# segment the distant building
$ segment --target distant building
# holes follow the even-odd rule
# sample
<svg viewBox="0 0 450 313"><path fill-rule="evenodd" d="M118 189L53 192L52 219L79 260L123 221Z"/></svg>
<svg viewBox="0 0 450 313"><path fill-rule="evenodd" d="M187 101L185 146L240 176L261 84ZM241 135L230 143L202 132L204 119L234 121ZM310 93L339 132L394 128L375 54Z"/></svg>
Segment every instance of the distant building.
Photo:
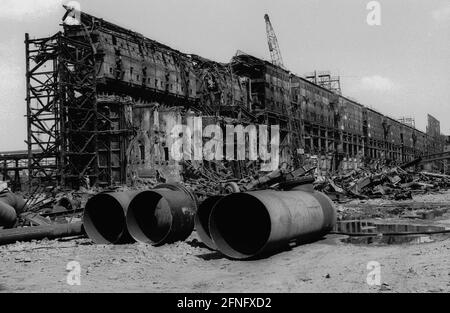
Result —
<svg viewBox="0 0 450 313"><path fill-rule="evenodd" d="M439 136L440 136L440 122L434 117L428 114L428 125L426 129L426 133L430 136L435 138Z"/></svg>

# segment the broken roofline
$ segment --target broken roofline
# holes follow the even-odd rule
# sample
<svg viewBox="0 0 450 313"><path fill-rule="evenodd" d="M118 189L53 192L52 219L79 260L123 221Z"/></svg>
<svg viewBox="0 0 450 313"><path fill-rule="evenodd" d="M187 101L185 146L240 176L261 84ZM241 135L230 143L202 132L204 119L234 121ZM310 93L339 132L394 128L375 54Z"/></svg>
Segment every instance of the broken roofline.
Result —
<svg viewBox="0 0 450 313"><path fill-rule="evenodd" d="M192 59L198 62L205 63L211 63L216 64L223 67L226 67L230 64L211 60L196 54L190 54L182 52L162 43L145 36L140 33L131 30L118 25L84 12L81 12L81 21L83 26L88 26L92 28L100 27L104 32L113 31L117 35L124 34L128 37L122 39L129 40L129 36L135 39L137 43L143 41L162 49L170 51L176 54L181 55L187 58ZM68 27L77 27L77 25L65 25Z"/></svg>
<svg viewBox="0 0 450 313"><path fill-rule="evenodd" d="M132 30L122 27L98 17L92 15L81 11L81 21L83 25L93 27L91 28L100 27L105 31L112 31L116 33L116 35L121 34L134 38L137 42L141 41L145 41L152 45L156 46L180 55L198 62L215 64L222 67L228 67L234 61L236 57L245 56L257 63L261 65L271 66L289 75L295 75L288 70L275 65L268 61L238 50L230 63L226 63L215 61L193 53L190 54L182 52L162 43L152 39ZM77 27L77 25L65 25L68 27ZM303 79L302 77L297 76L298 78ZM130 38L122 38L128 40Z"/></svg>
<svg viewBox="0 0 450 313"><path fill-rule="evenodd" d="M295 74L289 70L275 65L268 61L254 56L240 50L238 49L230 64L215 61L193 54L187 54L179 51L161 43L144 36L142 34L123 27L92 15L81 11L81 21L84 25L88 25L92 27L102 27L103 29L125 34L134 38L137 40L143 40L147 41L151 44L184 56L198 62L216 64L223 67L229 66L243 58L247 58L247 62L251 65L269 66L276 69L281 72L312 85L330 93L331 91L321 86L315 84L300 76ZM394 118L380 113L374 109L363 105L357 101L349 98L344 95L339 95L342 97L356 104L365 108L365 109L373 111L389 119L397 121ZM415 131L426 135L426 133L414 127L401 123L405 126ZM67 27L73 27L72 25Z"/></svg>

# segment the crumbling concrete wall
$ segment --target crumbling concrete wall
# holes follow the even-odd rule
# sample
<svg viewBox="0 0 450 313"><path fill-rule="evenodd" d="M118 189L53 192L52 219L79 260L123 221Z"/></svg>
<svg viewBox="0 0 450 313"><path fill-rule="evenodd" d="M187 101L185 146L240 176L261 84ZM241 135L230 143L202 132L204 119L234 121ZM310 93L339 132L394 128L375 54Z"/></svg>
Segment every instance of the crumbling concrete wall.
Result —
<svg viewBox="0 0 450 313"><path fill-rule="evenodd" d="M127 172L130 178L146 178L161 177L168 182L177 182L181 181L181 165L170 157L170 148L173 143L171 131L176 124L183 124L183 118L180 107L167 108L161 107L156 103L150 104L137 104L133 109L133 125L135 129L135 135L131 140L128 149L128 165Z"/></svg>
<svg viewBox="0 0 450 313"><path fill-rule="evenodd" d="M168 107L155 102L149 103L136 102L132 107L132 116L131 121L133 129L133 134L129 140L127 151L127 176L129 180L142 179L154 179L171 183L183 181L184 165L188 162L190 168L198 169L204 166L212 167L214 171L218 170L227 172L235 170L236 164L242 161L257 168L262 172L275 170L267 166L263 166L259 154L256 160L250 158L251 150L256 154L259 149L260 133L256 124L254 136L244 131L248 123L244 123L240 120L221 116L205 116L200 112L194 112L182 107ZM243 147L235 132L240 129L244 130L243 150L245 155L245 161L239 158L236 150ZM290 164L290 155L281 149L279 164L285 163ZM208 153L217 149L222 149L218 157L215 153L213 161L207 158ZM271 134L265 133L268 145L267 152L272 153ZM223 133L219 136L214 132L206 131L212 126L217 127ZM232 159L228 159L226 147L231 144L233 153ZM233 138L228 136L228 126L232 126ZM249 170L241 167L240 172L244 174ZM177 156L178 151L183 152ZM211 147L211 142L216 144Z"/></svg>

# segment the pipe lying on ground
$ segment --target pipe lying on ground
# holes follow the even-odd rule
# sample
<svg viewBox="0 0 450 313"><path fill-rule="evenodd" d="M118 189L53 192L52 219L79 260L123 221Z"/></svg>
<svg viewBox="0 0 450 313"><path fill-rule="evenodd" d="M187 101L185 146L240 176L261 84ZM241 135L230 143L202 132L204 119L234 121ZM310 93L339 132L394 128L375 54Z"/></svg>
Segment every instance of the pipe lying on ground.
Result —
<svg viewBox="0 0 450 313"><path fill-rule="evenodd" d="M8 228L13 227L17 218L17 215L15 209L11 206L4 202L3 202L0 197L0 227L3 227Z"/></svg>
<svg viewBox="0 0 450 313"><path fill-rule="evenodd" d="M128 229L132 237L137 241L151 244L157 246L187 239L192 232L194 227L194 215L197 208L197 201L194 195L181 185L164 184L156 187L155 189L141 192L134 197L129 206L126 221Z"/></svg>
<svg viewBox="0 0 450 313"><path fill-rule="evenodd" d="M218 250L227 256L234 259L250 259L280 249L294 240L299 241L317 239L333 229L336 219L336 212L331 200L321 192L309 191L303 186L287 191L280 191L270 190L231 194L218 201L212 210L209 221L209 229L212 239Z"/></svg>
<svg viewBox="0 0 450 313"><path fill-rule="evenodd" d="M26 202L23 197L17 195L11 192L8 192L0 194L0 201L1 201L11 206L15 209L17 214L19 214L23 212L25 208L26 204Z"/></svg>
<svg viewBox="0 0 450 313"><path fill-rule="evenodd" d="M209 248L215 250L216 246L212 240L210 233L209 226L209 220L210 214L213 208L217 202L225 196L212 196L203 201L200 205L195 216L195 228L198 235L203 243Z"/></svg>
<svg viewBox="0 0 450 313"><path fill-rule="evenodd" d="M83 226L81 222L78 223L62 224L43 226L29 227L10 229L4 230L0 230L0 245L4 245L9 244L16 242L22 242L36 240L41 240L45 238L50 239L54 239L68 237L78 236L83 234Z"/></svg>
<svg viewBox="0 0 450 313"><path fill-rule="evenodd" d="M14 194L10 192L4 192L0 194L0 227L7 227L5 228L13 227L17 218L17 214L19 214L23 212L26 204L25 200L21 197Z"/></svg>
<svg viewBox="0 0 450 313"><path fill-rule="evenodd" d="M128 192L101 193L89 199L85 207L83 221L85 230L89 238L98 244L123 244L135 242L127 230L126 223L126 215L130 201L139 192L133 191Z"/></svg>

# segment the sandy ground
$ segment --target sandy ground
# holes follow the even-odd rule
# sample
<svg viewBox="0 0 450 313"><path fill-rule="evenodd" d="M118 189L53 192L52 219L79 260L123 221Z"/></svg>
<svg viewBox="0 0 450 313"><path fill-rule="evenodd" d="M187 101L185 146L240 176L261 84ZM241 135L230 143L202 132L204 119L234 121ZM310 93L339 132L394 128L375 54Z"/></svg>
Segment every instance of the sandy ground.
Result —
<svg viewBox="0 0 450 313"><path fill-rule="evenodd" d="M0 292L183 292L397 292L450 292L450 238L422 244L382 245L354 245L341 242L342 235L329 235L324 239L314 243L298 246L265 259L253 261L232 261L215 252L202 247L194 233L187 241L158 248L141 244L118 246L93 245L88 239L79 239L22 243L0 247ZM67 263L77 261L81 265L80 286L72 286L67 283ZM367 266L373 260L381 265L381 286L371 286L366 282L371 270ZM418 196L417 201L450 201L450 193L438 195ZM450 217L447 213L437 222L450 225Z"/></svg>

